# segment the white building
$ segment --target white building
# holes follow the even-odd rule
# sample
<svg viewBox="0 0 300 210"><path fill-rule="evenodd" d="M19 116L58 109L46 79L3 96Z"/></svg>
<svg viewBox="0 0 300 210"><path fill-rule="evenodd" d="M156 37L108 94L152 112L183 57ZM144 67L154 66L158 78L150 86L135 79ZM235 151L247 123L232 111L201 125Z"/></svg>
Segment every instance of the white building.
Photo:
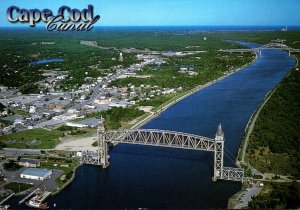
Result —
<svg viewBox="0 0 300 210"><path fill-rule="evenodd" d="M30 106L29 114L30 113L32 114L36 112L36 108L34 106Z"/></svg>
<svg viewBox="0 0 300 210"><path fill-rule="evenodd" d="M109 107L120 107L124 108L128 107L128 105L123 103L111 103L110 102Z"/></svg>
<svg viewBox="0 0 300 210"><path fill-rule="evenodd" d="M29 168L25 170L20 174L21 179L22 178L29 179L40 180L44 180L50 178L52 173L52 170L37 168Z"/></svg>
<svg viewBox="0 0 300 210"><path fill-rule="evenodd" d="M119 56L119 61L122 62L123 62L123 54L121 52Z"/></svg>

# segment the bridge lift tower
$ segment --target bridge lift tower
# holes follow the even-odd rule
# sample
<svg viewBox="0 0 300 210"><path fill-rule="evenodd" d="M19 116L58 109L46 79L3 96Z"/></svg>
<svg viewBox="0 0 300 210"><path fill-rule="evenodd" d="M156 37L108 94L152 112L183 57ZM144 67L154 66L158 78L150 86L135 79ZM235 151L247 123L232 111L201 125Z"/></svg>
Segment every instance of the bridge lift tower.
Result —
<svg viewBox="0 0 300 210"><path fill-rule="evenodd" d="M224 133L222 130L221 124L219 124L217 132L215 137L214 158L214 172L213 181L216 181L217 179L221 179L223 174L223 162L224 156L223 158L224 152Z"/></svg>

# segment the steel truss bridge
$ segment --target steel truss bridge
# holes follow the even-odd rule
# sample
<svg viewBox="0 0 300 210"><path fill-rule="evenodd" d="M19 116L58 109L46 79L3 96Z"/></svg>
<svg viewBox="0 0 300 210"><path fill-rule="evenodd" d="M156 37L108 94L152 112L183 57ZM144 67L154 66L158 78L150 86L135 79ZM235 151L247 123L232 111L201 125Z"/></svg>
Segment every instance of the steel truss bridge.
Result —
<svg viewBox="0 0 300 210"><path fill-rule="evenodd" d="M299 53L300 51L300 49L295 49L288 46L284 44L278 43L268 43L270 44L263 45L257 48L249 49L234 49L222 50L218 50L221 52L238 53L251 52L255 52L261 55L261 52L266 49L280 49L286 51L288 51L290 57L290 53L293 52Z"/></svg>
<svg viewBox="0 0 300 210"><path fill-rule="evenodd" d="M224 134L220 124L217 133L214 139L196 135L173 131L149 129L122 130L110 131L105 131L103 120L101 120L97 129L98 143L98 149L96 153L92 152L82 152L81 164L87 164L100 165L106 169L109 165L108 144L115 144L120 143L144 145L174 148L196 150L214 152L214 171L213 180L215 181L219 179L224 180L238 181L243 182L244 174L244 170L240 168L223 167L224 155Z"/></svg>

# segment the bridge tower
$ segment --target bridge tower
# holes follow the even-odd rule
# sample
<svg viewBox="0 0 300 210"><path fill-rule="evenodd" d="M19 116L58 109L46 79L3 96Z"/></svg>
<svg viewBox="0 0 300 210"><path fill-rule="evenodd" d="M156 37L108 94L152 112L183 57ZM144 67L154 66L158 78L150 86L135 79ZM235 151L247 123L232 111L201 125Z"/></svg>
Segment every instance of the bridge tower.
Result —
<svg viewBox="0 0 300 210"><path fill-rule="evenodd" d="M108 150L108 145L106 141L105 140L104 134L105 130L104 119L101 115L101 119L100 119L97 131L98 141L98 155L97 153L98 161L98 165L102 165L102 166L104 169L108 167L109 165L108 157L109 159Z"/></svg>
<svg viewBox="0 0 300 210"><path fill-rule="evenodd" d="M214 157L214 172L213 181L217 181L219 179L223 179L223 168L224 150L224 131L223 133L221 124L219 124L217 132L215 136L215 144L214 148L215 152Z"/></svg>

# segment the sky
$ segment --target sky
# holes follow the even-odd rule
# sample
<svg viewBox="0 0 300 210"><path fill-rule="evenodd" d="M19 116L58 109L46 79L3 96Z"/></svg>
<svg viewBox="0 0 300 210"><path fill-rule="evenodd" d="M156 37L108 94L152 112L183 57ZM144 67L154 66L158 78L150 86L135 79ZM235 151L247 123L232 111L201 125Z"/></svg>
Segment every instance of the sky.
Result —
<svg viewBox="0 0 300 210"><path fill-rule="evenodd" d="M232 26L300 26L300 0L0 0L0 27L21 26L29 26L25 24L13 24L8 21L6 15L6 10L11 6L16 6L27 9L43 9L47 8L52 10L56 16L58 8L64 5L82 10L90 4L94 6L94 13L101 16L101 20L97 22L96 26L191 26L195 25L199 26L203 25L206 26L210 25L219 26L227 25Z"/></svg>

